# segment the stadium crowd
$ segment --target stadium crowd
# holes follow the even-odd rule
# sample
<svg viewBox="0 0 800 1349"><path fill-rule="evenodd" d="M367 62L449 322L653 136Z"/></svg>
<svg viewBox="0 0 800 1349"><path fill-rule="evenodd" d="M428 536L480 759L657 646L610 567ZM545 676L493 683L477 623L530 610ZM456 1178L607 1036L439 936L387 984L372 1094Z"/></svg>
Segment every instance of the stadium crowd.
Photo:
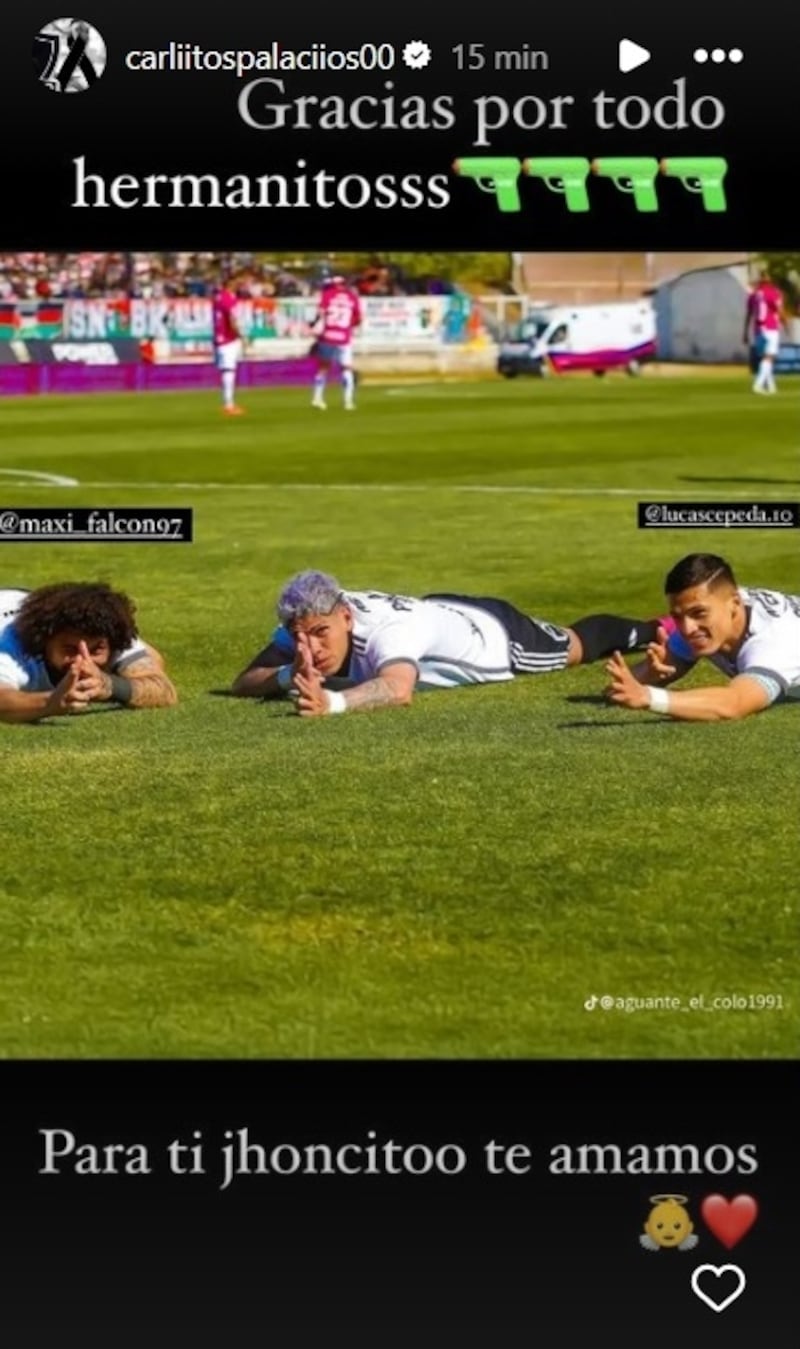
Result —
<svg viewBox="0 0 800 1349"><path fill-rule="evenodd" d="M209 296L221 273L236 274L250 298L306 296L315 293L334 264L325 260L290 267L263 262L251 253L145 253L111 252L52 253L32 252L0 254L0 301L24 301L102 298L134 298L155 299ZM455 288L449 283L435 276L410 277L398 266L373 257L364 268L349 278L354 288L363 296L384 296L418 294L449 294Z"/></svg>

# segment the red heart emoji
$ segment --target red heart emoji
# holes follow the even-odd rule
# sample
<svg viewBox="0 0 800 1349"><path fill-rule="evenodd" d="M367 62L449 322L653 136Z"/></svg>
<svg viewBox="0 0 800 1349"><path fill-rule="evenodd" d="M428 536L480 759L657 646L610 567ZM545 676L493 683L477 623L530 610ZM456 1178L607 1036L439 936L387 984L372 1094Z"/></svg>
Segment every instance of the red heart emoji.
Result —
<svg viewBox="0 0 800 1349"><path fill-rule="evenodd" d="M743 1238L753 1225L758 1215L758 1204L752 1196L743 1194L736 1196L730 1201L717 1193L706 1197L702 1202L701 1211L703 1219L710 1230L727 1249L732 1249Z"/></svg>

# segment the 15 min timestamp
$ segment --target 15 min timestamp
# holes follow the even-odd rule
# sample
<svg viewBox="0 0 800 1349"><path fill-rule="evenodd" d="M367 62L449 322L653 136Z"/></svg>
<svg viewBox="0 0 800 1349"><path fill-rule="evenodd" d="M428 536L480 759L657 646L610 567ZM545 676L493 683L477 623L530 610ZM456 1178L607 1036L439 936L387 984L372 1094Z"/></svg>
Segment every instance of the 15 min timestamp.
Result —
<svg viewBox="0 0 800 1349"><path fill-rule="evenodd" d="M549 69L549 58L547 51L532 48L529 44L523 43L519 48L504 50L488 50L485 43L456 44L451 50L459 70L479 70L488 69L496 71L545 71Z"/></svg>

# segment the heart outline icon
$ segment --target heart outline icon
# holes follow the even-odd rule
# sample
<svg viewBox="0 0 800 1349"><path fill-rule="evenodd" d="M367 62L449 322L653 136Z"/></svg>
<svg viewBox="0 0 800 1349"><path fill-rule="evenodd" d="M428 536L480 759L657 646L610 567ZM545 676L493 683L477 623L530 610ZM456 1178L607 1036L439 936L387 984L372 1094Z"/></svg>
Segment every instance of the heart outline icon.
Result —
<svg viewBox="0 0 800 1349"><path fill-rule="evenodd" d="M759 1212L757 1202L753 1196L741 1193L730 1200L719 1194L715 1193L704 1198L701 1205L701 1215L706 1225L714 1236L729 1250L739 1243L755 1223Z"/></svg>
<svg viewBox="0 0 800 1349"><path fill-rule="evenodd" d="M740 1296L746 1287L746 1277L741 1267L731 1264L727 1264L719 1267L709 1264L704 1264L696 1267L691 1276L691 1286L694 1293L708 1306L716 1312L722 1312ZM734 1272L738 1277L738 1285L736 1289L719 1303L714 1301L699 1285L699 1278L705 1272L711 1272L718 1278L726 1272Z"/></svg>

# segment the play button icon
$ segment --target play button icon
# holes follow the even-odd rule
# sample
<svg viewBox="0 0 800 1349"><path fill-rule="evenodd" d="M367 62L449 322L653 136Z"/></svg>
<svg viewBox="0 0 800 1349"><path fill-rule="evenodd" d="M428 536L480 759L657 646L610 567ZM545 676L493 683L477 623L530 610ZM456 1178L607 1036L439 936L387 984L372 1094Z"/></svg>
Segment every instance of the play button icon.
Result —
<svg viewBox="0 0 800 1349"><path fill-rule="evenodd" d="M618 64L621 73L627 73L648 62L651 58L651 52L630 39L625 38L619 41Z"/></svg>

